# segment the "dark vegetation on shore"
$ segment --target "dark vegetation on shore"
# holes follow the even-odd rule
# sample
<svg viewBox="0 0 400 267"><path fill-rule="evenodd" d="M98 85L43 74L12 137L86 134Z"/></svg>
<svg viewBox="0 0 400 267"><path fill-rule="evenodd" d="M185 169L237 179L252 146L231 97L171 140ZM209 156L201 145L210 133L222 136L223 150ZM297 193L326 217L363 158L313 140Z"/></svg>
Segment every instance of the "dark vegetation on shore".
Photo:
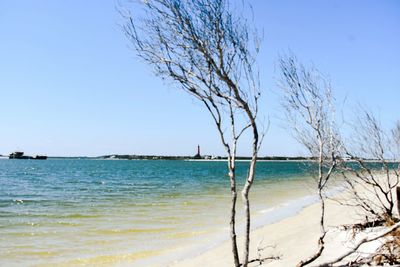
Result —
<svg viewBox="0 0 400 267"><path fill-rule="evenodd" d="M226 160L228 157L216 156L202 156L201 158L197 158L190 156L169 156L149 155L104 155L97 158L108 159L114 159L137 160L205 160L203 159L210 160ZM258 157L258 160L310 160L313 158L308 157L304 157L296 156L298 157L282 156L267 156L263 157ZM251 157L237 156L236 159L239 160L251 160Z"/></svg>

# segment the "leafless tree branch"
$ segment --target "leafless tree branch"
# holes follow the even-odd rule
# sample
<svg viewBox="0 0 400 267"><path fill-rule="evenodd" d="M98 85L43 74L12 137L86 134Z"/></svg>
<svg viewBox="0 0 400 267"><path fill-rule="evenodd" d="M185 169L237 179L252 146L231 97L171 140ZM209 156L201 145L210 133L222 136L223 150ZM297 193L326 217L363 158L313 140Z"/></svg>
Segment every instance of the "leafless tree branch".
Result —
<svg viewBox="0 0 400 267"><path fill-rule="evenodd" d="M306 148L311 156L315 159L318 169L316 176L317 180L317 191L321 206L320 225L320 236L318 240L318 249L312 256L299 262L296 266L300 267L311 263L321 255L325 247L324 240L326 233L324 218L325 218L325 203L323 191L337 166L341 143L338 132L335 127L333 100L330 83L315 68L307 69L301 64L297 60L295 56L291 55L280 58L280 66L282 74L282 78L279 84L284 93L282 105L284 109L288 123L294 133L295 138Z"/></svg>
<svg viewBox="0 0 400 267"><path fill-rule="evenodd" d="M394 219L395 204L396 200L395 189L399 184L400 179L398 155L394 152L393 147L396 142L396 127L392 132L392 136L386 133L377 117L369 110L363 109L358 112L358 117L353 127L353 132L350 144L344 145L344 150L349 160L342 166L342 174L348 189L352 196L351 198L341 202L345 204L355 205L363 209L368 219L373 221L380 220Z"/></svg>
<svg viewBox="0 0 400 267"><path fill-rule="evenodd" d="M231 2L226 0L148 0L137 2L143 12L141 16L136 17L128 11L120 11L126 22L123 27L123 31L129 40L138 56L152 67L156 75L177 85L185 91L203 103L210 114L215 124L222 143L228 156L228 174L230 179L231 201L230 233L235 267L240 265L236 239L236 203L237 195L235 165L237 144L238 140L246 130L251 130L252 140L252 157L244 186L241 192L245 211L245 239L242 265L247 266L249 259L250 229L250 209L249 194L254 178L259 147L262 140L259 136L259 130L257 126L258 104L260 93L259 76L256 63L256 57L259 51L259 40L256 31L251 30L245 18L241 13L230 6ZM229 127L231 131L225 132L225 127Z"/></svg>

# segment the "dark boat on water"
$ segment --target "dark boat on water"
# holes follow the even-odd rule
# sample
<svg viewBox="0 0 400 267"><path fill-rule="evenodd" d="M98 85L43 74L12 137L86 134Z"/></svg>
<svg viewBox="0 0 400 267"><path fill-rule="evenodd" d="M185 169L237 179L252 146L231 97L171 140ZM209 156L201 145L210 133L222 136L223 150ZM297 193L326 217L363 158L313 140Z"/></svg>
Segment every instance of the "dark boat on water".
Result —
<svg viewBox="0 0 400 267"><path fill-rule="evenodd" d="M41 160L46 160L47 158L47 156L41 155L37 155L32 159Z"/></svg>
<svg viewBox="0 0 400 267"><path fill-rule="evenodd" d="M25 157L24 152L16 151L18 152L14 152L9 155L9 159L27 159L42 160L46 160L47 158L47 156L40 155L36 155L35 157L30 156L26 156Z"/></svg>
<svg viewBox="0 0 400 267"><path fill-rule="evenodd" d="M23 156L24 152L14 152L9 155L9 159L21 158Z"/></svg>
<svg viewBox="0 0 400 267"><path fill-rule="evenodd" d="M28 156L24 156L24 152L22 152L16 151L18 152L14 152L9 155L9 159L30 159L33 157Z"/></svg>

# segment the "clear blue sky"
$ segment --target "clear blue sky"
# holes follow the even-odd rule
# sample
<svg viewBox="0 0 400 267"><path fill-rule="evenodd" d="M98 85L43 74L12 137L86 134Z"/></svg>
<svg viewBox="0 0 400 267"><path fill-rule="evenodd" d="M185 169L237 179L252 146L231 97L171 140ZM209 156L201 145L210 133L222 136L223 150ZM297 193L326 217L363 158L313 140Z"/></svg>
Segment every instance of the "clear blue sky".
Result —
<svg viewBox="0 0 400 267"><path fill-rule="evenodd" d="M210 118L201 105L184 93L163 83L152 75L151 68L139 61L128 47L128 42L118 26L121 21L115 7L115 0L67 0L0 0L0 154L6 154L18 149L30 154L42 153L49 155L97 155L117 153L139 154L188 155L194 154L197 144L201 144L204 154L224 154ZM262 81L263 97L261 112L272 121L260 155L301 155L301 150L282 127L279 118L276 78L279 74L276 67L277 56L290 49L305 63L313 63L330 76L338 98L347 97L347 106L359 102L373 108L388 126L400 117L400 1L360 0L344 1L290 0L252 0L257 26L264 31L264 41L259 60ZM239 153L245 155L249 153L248 147L242 147Z"/></svg>

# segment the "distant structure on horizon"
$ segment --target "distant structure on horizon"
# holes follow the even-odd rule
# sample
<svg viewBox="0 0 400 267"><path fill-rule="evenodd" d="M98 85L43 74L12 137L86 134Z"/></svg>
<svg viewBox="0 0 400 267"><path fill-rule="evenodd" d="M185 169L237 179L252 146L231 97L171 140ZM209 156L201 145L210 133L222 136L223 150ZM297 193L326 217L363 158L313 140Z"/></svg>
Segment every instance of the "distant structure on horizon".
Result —
<svg viewBox="0 0 400 267"><path fill-rule="evenodd" d="M25 157L24 152L18 151L16 152L14 152L9 155L9 159L27 159L42 160L46 160L47 158L47 156L41 155L37 155L34 157L30 156L26 156Z"/></svg>
<svg viewBox="0 0 400 267"><path fill-rule="evenodd" d="M192 158L197 159L201 159L202 158L200 152L200 147L198 144L197 150L197 154Z"/></svg>

